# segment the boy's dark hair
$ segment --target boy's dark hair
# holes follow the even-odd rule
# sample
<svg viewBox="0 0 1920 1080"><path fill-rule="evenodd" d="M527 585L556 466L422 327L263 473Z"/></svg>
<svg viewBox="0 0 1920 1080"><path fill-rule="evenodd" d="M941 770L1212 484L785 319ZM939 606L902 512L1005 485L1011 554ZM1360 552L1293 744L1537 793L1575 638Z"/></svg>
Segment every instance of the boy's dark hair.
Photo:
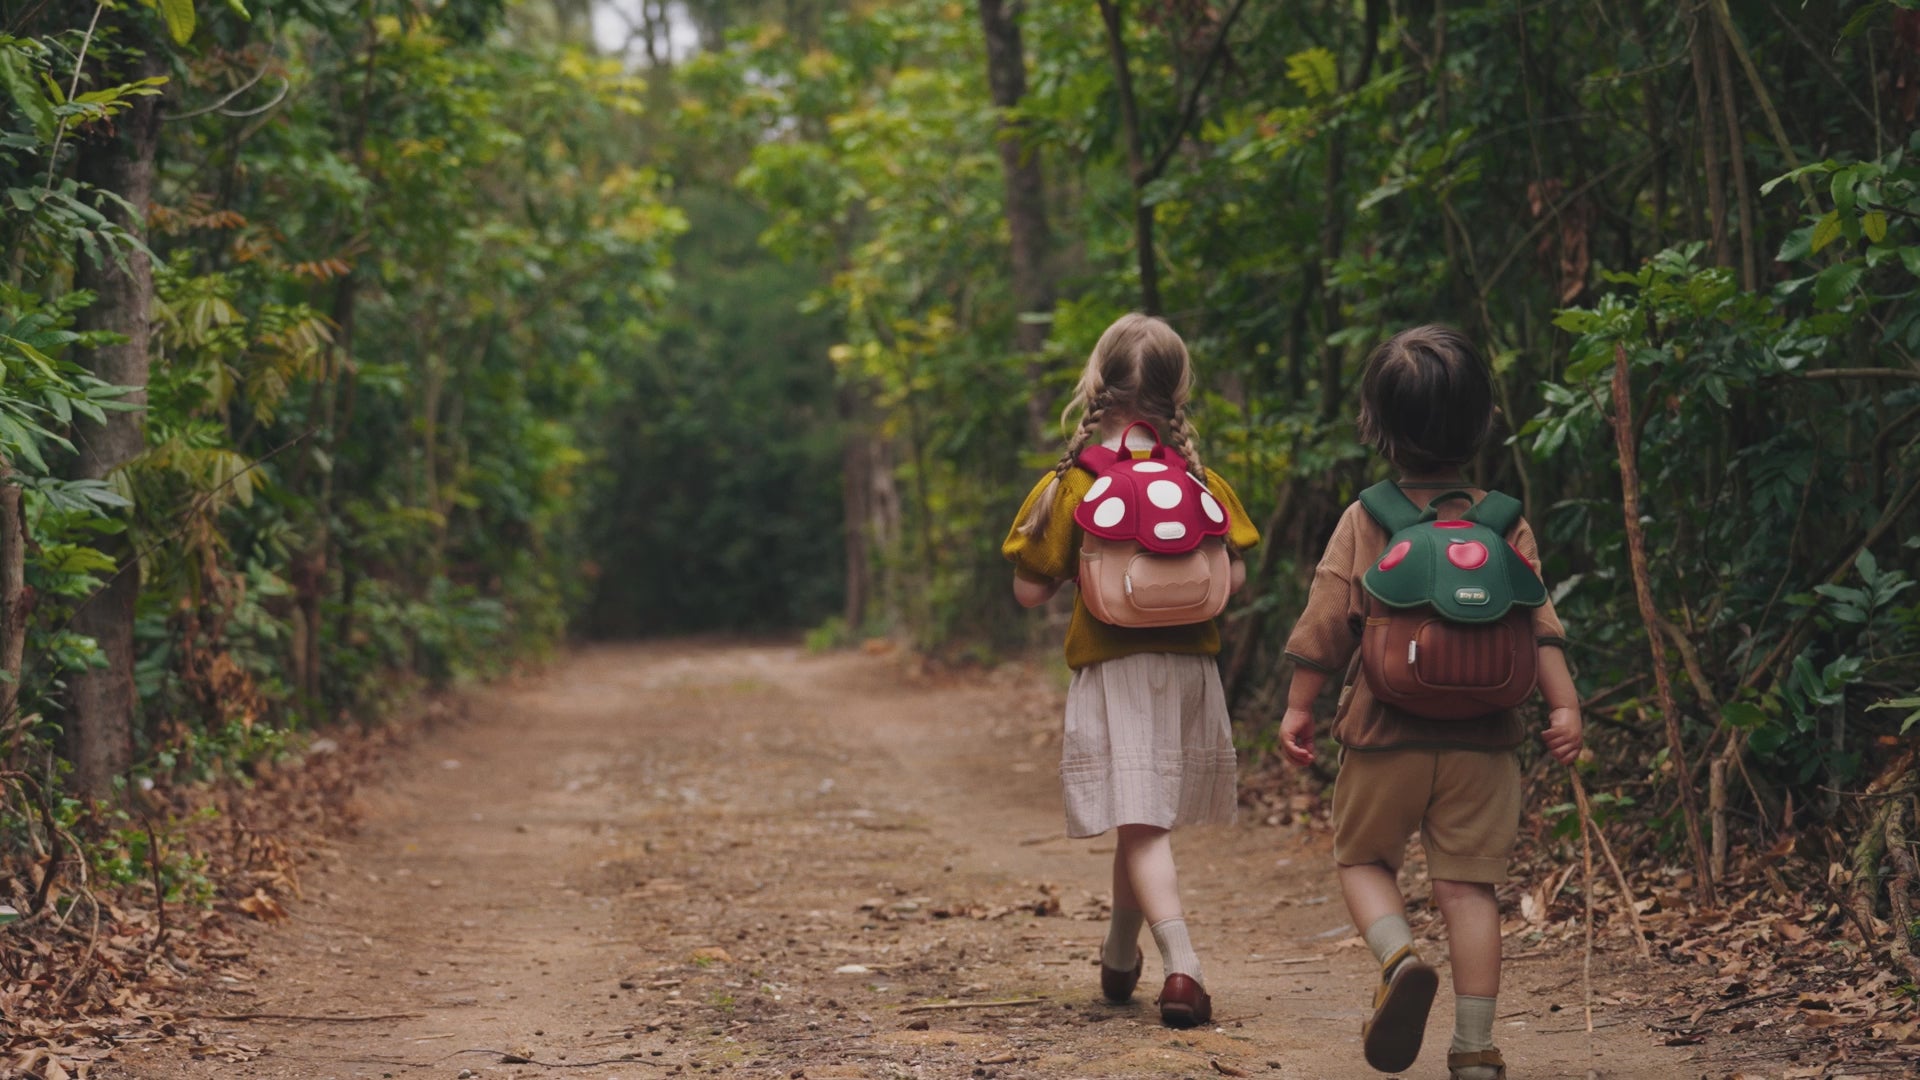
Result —
<svg viewBox="0 0 1920 1080"><path fill-rule="evenodd" d="M1462 332L1443 325L1425 325L1401 332L1377 347L1369 356L1362 381L1358 426L1360 436L1402 472L1421 473L1462 466L1471 461L1491 433L1495 414L1491 377L1485 360Z"/></svg>

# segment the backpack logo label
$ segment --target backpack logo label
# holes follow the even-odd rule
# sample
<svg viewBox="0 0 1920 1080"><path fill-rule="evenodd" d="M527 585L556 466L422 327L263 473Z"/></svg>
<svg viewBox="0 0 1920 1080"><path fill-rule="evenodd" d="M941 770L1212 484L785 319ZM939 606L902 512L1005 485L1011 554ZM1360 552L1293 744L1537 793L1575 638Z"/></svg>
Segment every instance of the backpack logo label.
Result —
<svg viewBox="0 0 1920 1080"><path fill-rule="evenodd" d="M1487 605L1490 601L1490 595L1486 588L1469 586L1456 589L1454 595L1456 602L1467 605Z"/></svg>

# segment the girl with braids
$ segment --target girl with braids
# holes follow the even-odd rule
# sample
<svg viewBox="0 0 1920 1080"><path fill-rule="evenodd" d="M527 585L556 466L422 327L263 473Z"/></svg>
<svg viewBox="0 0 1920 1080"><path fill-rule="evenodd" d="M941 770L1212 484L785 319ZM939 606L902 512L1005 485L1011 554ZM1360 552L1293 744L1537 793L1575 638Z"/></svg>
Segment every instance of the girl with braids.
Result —
<svg viewBox="0 0 1920 1080"><path fill-rule="evenodd" d="M1083 838L1118 830L1112 871L1113 911L1102 953L1101 982L1104 995L1115 1004L1129 1000L1145 966L1138 935L1145 924L1159 949L1165 981L1158 1003L1163 1021L1173 1027L1208 1023L1212 1007L1183 916L1170 837L1175 826L1230 822L1236 802L1236 771L1227 710L1216 663L1221 641L1215 622L1152 628L1119 627L1098 621L1077 595L1064 649L1073 674L1067 698L1061 771L1069 836ZM1117 320L1097 341L1062 422L1077 421L1062 457L1031 491L1001 550L1015 566L1014 594L1023 607L1043 604L1077 573L1081 535L1072 515L1095 479L1075 463L1082 450L1095 443L1129 451L1150 449L1151 437L1130 424L1144 420L1177 449L1193 473L1229 514L1234 589L1245 579L1240 553L1260 539L1231 487L1202 464L1186 412L1194 373L1184 343L1165 321L1134 313Z"/></svg>

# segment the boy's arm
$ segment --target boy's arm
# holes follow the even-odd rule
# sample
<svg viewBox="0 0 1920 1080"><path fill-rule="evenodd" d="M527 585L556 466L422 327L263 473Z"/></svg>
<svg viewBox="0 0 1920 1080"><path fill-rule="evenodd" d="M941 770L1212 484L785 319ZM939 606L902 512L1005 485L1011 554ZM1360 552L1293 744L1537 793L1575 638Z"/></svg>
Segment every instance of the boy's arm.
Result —
<svg viewBox="0 0 1920 1080"><path fill-rule="evenodd" d="M1565 630L1549 600L1534 611L1533 624L1537 641L1538 685L1549 708L1549 724L1541 736L1550 754L1562 764L1570 764L1580 755L1583 738L1583 725L1578 694L1565 655ZM1522 519L1514 535L1515 548L1538 574L1542 563L1535 536L1529 523Z"/></svg>
<svg viewBox="0 0 1920 1080"><path fill-rule="evenodd" d="M1583 741L1583 723L1578 696L1563 649L1557 644L1543 644L1538 647L1539 685L1549 708L1549 724L1541 736L1550 754L1563 765L1570 765L1579 757Z"/></svg>
<svg viewBox="0 0 1920 1080"><path fill-rule="evenodd" d="M1303 766L1312 763L1314 756L1314 722L1312 707L1324 686L1327 676L1324 672L1296 663L1289 689L1287 708L1281 724L1281 747L1285 756L1294 763Z"/></svg>
<svg viewBox="0 0 1920 1080"><path fill-rule="evenodd" d="M1358 521L1356 514L1365 515L1356 503L1343 514L1316 569L1306 606L1289 636L1284 652L1294 665L1287 706L1281 725L1281 750L1295 765L1309 765L1314 759L1314 727L1313 706L1331 674L1345 669L1357 644L1351 622L1354 608L1351 574Z"/></svg>

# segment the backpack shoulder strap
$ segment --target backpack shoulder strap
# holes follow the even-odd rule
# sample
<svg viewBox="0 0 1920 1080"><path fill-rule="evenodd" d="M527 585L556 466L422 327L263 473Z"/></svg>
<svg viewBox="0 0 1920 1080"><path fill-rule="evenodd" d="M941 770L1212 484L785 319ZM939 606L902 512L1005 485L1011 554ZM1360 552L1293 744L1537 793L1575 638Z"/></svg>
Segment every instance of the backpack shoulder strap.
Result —
<svg viewBox="0 0 1920 1080"><path fill-rule="evenodd" d="M1097 476L1119 460L1120 454L1114 450L1098 444L1085 447L1076 459L1075 464L1080 468L1091 474Z"/></svg>
<svg viewBox="0 0 1920 1080"><path fill-rule="evenodd" d="M1466 513L1465 518L1490 529L1500 536L1508 536L1517 525L1522 516L1524 507L1518 499L1497 491L1488 491L1482 500Z"/></svg>
<svg viewBox="0 0 1920 1080"><path fill-rule="evenodd" d="M1421 513L1394 481L1388 480L1376 484L1360 492L1358 500L1369 515L1390 535L1418 523Z"/></svg>

